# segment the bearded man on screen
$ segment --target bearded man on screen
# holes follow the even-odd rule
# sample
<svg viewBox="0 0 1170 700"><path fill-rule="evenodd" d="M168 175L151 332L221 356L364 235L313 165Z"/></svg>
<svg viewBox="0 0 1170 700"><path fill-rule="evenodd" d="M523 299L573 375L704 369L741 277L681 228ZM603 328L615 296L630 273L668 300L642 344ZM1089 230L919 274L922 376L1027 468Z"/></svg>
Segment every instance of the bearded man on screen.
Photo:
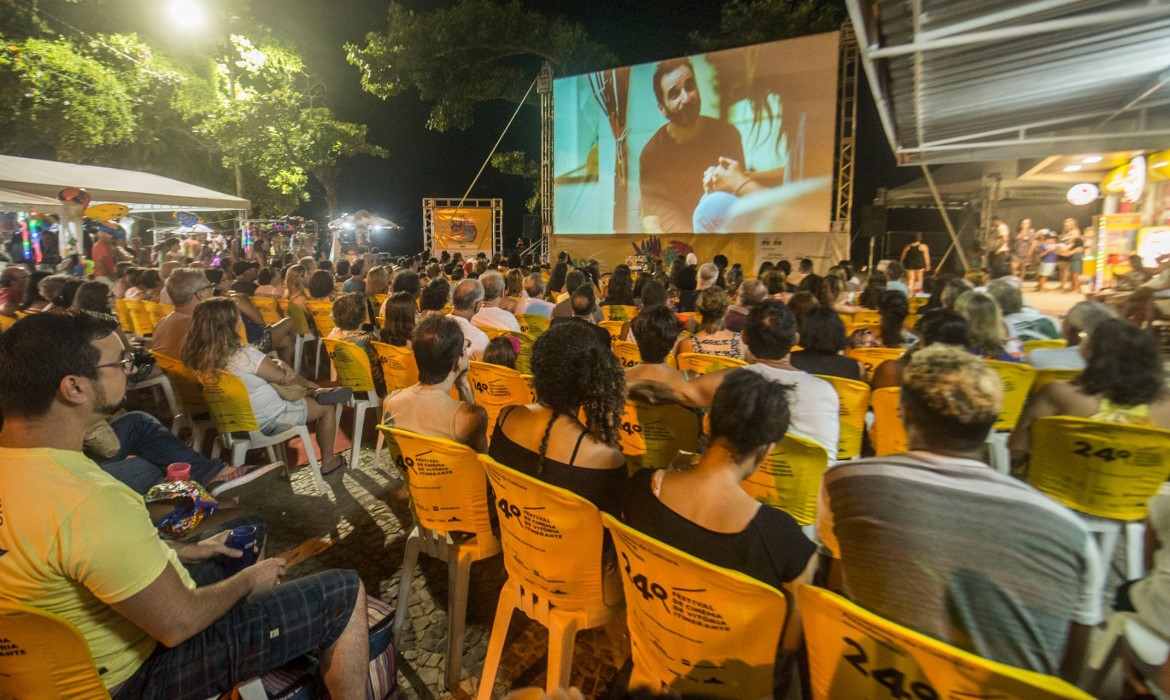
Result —
<svg viewBox="0 0 1170 700"><path fill-rule="evenodd" d="M641 212L644 231L652 233L692 232L706 228L695 213L705 193L720 190L739 197L760 187L743 168L744 154L740 133L735 126L700 114L702 104L693 66L687 58L662 61L657 66L652 80L659 110L668 122L653 135L642 151L640 157ZM719 170L721 177L712 178L714 170Z"/></svg>

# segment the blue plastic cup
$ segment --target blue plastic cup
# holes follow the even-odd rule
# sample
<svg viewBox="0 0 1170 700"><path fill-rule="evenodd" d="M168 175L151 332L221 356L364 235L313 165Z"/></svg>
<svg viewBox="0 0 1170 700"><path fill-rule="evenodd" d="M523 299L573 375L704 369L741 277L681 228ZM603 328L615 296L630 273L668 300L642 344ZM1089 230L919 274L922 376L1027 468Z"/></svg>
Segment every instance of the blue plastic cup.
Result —
<svg viewBox="0 0 1170 700"><path fill-rule="evenodd" d="M236 558L224 557L224 568L230 575L234 574L255 563L258 557L259 549L256 534L258 529L254 526L242 526L233 529L224 544L229 548L243 551L243 556Z"/></svg>

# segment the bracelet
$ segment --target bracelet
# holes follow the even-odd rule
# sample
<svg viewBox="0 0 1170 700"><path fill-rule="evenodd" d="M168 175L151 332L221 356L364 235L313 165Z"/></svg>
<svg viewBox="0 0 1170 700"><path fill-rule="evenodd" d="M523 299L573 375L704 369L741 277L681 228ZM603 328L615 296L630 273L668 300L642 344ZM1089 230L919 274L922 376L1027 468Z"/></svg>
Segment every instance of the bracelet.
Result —
<svg viewBox="0 0 1170 700"><path fill-rule="evenodd" d="M734 190L733 195L735 196L739 196L742 190L751 180L746 178L743 183Z"/></svg>

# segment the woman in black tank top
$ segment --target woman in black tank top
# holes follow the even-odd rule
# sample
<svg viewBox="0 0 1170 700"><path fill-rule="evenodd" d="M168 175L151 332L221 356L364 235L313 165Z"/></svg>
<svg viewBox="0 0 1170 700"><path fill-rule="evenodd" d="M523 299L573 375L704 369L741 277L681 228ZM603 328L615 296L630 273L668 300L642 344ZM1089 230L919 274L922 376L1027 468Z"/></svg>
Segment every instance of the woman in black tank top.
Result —
<svg viewBox="0 0 1170 700"><path fill-rule="evenodd" d="M915 240L904 247L900 257L902 265L907 274L907 284L912 295L921 292L923 288L923 274L931 269L929 249L922 241L922 233L915 233Z"/></svg>

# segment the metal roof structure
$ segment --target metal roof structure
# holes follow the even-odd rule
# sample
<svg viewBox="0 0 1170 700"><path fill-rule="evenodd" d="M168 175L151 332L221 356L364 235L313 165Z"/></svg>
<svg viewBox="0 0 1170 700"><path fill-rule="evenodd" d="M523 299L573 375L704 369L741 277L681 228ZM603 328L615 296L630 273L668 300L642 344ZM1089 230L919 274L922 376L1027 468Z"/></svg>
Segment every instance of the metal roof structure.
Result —
<svg viewBox="0 0 1170 700"><path fill-rule="evenodd" d="M1170 0L846 0L885 133L900 164L943 163L1166 147L1170 140Z"/></svg>

